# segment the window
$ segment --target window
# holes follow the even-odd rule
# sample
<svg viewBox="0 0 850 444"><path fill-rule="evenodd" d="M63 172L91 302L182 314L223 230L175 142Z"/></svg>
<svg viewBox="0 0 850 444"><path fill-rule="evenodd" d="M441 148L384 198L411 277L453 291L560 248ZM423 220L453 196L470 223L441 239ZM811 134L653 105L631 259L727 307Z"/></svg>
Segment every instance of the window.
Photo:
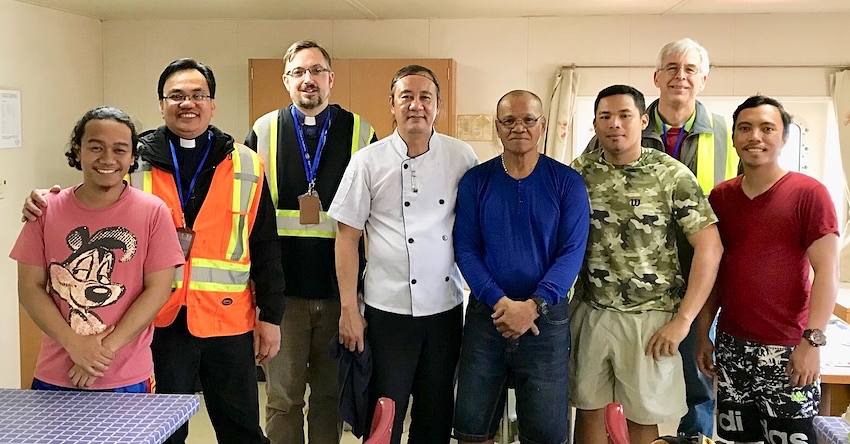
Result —
<svg viewBox="0 0 850 444"><path fill-rule="evenodd" d="M842 172L837 124L830 97L778 97L793 118L786 144L781 154L780 163L785 169L805 173L819 180L827 187L836 206L840 227L847 216L842 205L845 191L844 176ZM594 96L579 96L576 100L572 139L572 158L578 157L594 135L592 123ZM698 98L712 112L726 117L727 124L731 127L733 111L746 97L729 97L707 96ZM647 106L658 98L646 96Z"/></svg>

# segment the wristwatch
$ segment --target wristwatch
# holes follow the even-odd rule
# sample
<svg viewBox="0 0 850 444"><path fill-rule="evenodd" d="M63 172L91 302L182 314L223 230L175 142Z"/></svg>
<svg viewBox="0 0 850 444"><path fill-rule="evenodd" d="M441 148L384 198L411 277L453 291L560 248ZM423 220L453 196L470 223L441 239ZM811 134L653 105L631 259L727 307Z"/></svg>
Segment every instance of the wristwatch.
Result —
<svg viewBox="0 0 850 444"><path fill-rule="evenodd" d="M826 336L822 330L818 329L805 329L801 337L805 339L814 347L820 347L826 345Z"/></svg>
<svg viewBox="0 0 850 444"><path fill-rule="evenodd" d="M532 301L536 304L537 308L537 313L541 316L548 315L549 311L549 307L545 300L539 297L531 297Z"/></svg>

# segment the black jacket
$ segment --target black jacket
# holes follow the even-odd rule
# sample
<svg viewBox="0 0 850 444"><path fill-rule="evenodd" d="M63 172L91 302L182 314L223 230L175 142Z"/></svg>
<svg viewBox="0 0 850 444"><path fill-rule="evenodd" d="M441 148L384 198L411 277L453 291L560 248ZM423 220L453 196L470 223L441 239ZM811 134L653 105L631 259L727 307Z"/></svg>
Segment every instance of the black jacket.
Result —
<svg viewBox="0 0 850 444"><path fill-rule="evenodd" d="M359 438L365 434L368 426L367 421L369 408L368 393L372 370L371 351L368 342L364 342L364 352L352 352L347 349L344 344L340 344L336 335L330 345L330 352L337 361L338 406L340 418L351 425L353 434Z"/></svg>
<svg viewBox="0 0 850 444"><path fill-rule="evenodd" d="M283 268L287 283L286 296L313 299L338 298L338 285L335 266L334 239L282 236L280 245L285 254L299 259L285 262ZM351 148L354 118L353 114L337 105L331 104L334 114L318 169L316 189L320 197L323 210L327 210L331 205L351 157ZM289 106L280 110L277 123L278 134L277 158L279 209L299 210L298 196L306 192L307 182L299 145L296 138L295 128ZM252 128L245 140L245 144L254 150L258 149L257 135ZM365 266L365 252L361 238L360 249L360 277ZM378 139L374 135L372 143Z"/></svg>

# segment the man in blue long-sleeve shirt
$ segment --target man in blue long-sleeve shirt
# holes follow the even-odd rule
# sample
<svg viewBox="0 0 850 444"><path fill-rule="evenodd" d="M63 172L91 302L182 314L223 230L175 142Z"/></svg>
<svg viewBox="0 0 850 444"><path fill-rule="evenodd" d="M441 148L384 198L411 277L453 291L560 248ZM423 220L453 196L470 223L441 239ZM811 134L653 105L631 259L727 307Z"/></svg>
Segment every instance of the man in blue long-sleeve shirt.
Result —
<svg viewBox="0 0 850 444"><path fill-rule="evenodd" d="M483 442L493 439L505 400L505 389L509 376L515 383L520 437L522 442L566 442L569 390L569 318L567 297L579 271L584 256L589 224L589 200L582 178L572 169L538 152L537 146L546 124L539 97L529 91L511 91L501 98L497 105L497 131L504 147L504 154L469 170L459 183L454 231L455 259L472 291L463 334L454 425L456 437L462 442Z"/></svg>

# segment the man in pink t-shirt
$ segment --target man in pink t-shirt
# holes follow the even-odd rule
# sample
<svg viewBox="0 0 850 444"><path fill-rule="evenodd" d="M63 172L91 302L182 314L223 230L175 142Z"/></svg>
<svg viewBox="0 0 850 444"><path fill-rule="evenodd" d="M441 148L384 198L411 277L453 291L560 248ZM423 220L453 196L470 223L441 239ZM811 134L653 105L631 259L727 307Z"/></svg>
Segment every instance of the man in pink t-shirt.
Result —
<svg viewBox="0 0 850 444"><path fill-rule="evenodd" d="M733 116L733 142L743 164L744 174L713 188L709 199L719 220L718 227L725 248L713 294L700 313L697 358L700 370L718 379L718 436L738 442L770 442L816 443L812 420L818 411L820 395L819 383L820 349L826 339L823 332L832 312L837 292L838 229L835 208L825 187L810 176L784 170L777 161L792 119L777 100L763 96L752 96L739 106ZM711 344L707 330L720 307L716 344ZM716 368L711 354L716 348ZM813 280L809 279L810 267L814 272Z"/></svg>
<svg viewBox="0 0 850 444"><path fill-rule="evenodd" d="M38 389L83 389L138 392L151 392L153 368L150 345L153 331L151 321L170 295L175 266L183 264L184 259L169 211L159 198L128 186L122 178L137 166L137 134L129 117L117 108L100 107L89 111L78 121L73 131L67 156L69 164L83 172L83 183L49 196L49 210L40 218L25 224L10 255L18 264L18 289L20 302L34 321L46 334L39 354L32 387Z"/></svg>

